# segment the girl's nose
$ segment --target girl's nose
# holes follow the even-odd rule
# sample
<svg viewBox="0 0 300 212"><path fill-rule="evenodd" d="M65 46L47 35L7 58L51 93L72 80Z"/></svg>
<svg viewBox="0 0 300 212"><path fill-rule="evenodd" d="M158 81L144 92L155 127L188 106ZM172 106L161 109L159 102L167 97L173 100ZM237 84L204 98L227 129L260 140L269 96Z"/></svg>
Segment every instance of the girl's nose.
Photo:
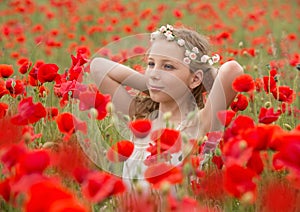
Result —
<svg viewBox="0 0 300 212"><path fill-rule="evenodd" d="M153 69L152 69L149 74L151 79L159 80L160 78L160 71Z"/></svg>

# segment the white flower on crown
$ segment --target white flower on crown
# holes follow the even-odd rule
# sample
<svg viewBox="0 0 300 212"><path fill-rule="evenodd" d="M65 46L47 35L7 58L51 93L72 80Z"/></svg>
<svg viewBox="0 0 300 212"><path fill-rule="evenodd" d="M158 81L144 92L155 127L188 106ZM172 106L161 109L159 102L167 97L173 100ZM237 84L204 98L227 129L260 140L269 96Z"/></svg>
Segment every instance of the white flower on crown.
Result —
<svg viewBox="0 0 300 212"><path fill-rule="evenodd" d="M210 58L208 55L203 55L200 60L200 62L205 63L207 63Z"/></svg>
<svg viewBox="0 0 300 212"><path fill-rule="evenodd" d="M198 48L197 47L193 47L192 50L194 53L198 54L199 52Z"/></svg>
<svg viewBox="0 0 300 212"><path fill-rule="evenodd" d="M197 55L193 52L192 51L189 55L189 56L191 60L195 60L197 57Z"/></svg>
<svg viewBox="0 0 300 212"><path fill-rule="evenodd" d="M209 65L213 65L214 63L212 59L210 58L208 61Z"/></svg>
<svg viewBox="0 0 300 212"><path fill-rule="evenodd" d="M190 64L191 61L190 58L186 57L184 57L183 62L186 64Z"/></svg>
<svg viewBox="0 0 300 212"><path fill-rule="evenodd" d="M169 36L167 35L172 35L172 32L168 30L165 32L164 31L164 35Z"/></svg>
<svg viewBox="0 0 300 212"><path fill-rule="evenodd" d="M215 63L219 62L220 58L221 57L217 54L216 54L212 56L212 60L214 64Z"/></svg>
<svg viewBox="0 0 300 212"><path fill-rule="evenodd" d="M160 32L158 31L153 32L151 34L150 41L156 40L154 39L157 38L159 36Z"/></svg>
<svg viewBox="0 0 300 212"><path fill-rule="evenodd" d="M174 36L171 34L165 34L167 40L170 41L174 40Z"/></svg>
<svg viewBox="0 0 300 212"><path fill-rule="evenodd" d="M183 39L179 39L177 42L180 47L181 45L181 47L185 45L185 41Z"/></svg>
<svg viewBox="0 0 300 212"><path fill-rule="evenodd" d="M164 31L164 35L165 35L167 40L170 41L174 40L174 37L172 32L168 30L165 32Z"/></svg>
<svg viewBox="0 0 300 212"><path fill-rule="evenodd" d="M164 33L167 29L165 26L161 26L159 30L160 32Z"/></svg>
<svg viewBox="0 0 300 212"><path fill-rule="evenodd" d="M189 50L185 48L186 49L184 54L185 56L183 60L184 63L186 64L190 64L192 60L203 63L207 63L211 65L218 62L220 60L220 56L217 54L216 54L211 57L207 55L203 55L200 59L200 61L197 60L197 54L201 53L200 52L198 48L194 46L191 46L193 47ZM151 34L151 42L155 40L155 38L162 34L163 35L166 37L166 40L171 41L176 41L177 44L181 47L185 47L186 43L186 41L185 40L174 35L173 32L174 29L172 25L167 24L166 26L162 26L156 31L152 33Z"/></svg>
<svg viewBox="0 0 300 212"><path fill-rule="evenodd" d="M172 32L173 30L174 29L172 25L167 24L167 29L171 30Z"/></svg>
<svg viewBox="0 0 300 212"><path fill-rule="evenodd" d="M185 51L185 56L189 57L188 56L190 55L190 51L188 50Z"/></svg>

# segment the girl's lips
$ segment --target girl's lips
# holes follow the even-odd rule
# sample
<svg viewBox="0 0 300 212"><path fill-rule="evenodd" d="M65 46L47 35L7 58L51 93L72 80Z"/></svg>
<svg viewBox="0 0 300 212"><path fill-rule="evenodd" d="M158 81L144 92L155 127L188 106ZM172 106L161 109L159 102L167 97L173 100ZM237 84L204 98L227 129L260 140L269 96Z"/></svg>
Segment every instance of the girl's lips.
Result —
<svg viewBox="0 0 300 212"><path fill-rule="evenodd" d="M150 85L149 86L149 90L159 91L163 89L163 87L162 86Z"/></svg>

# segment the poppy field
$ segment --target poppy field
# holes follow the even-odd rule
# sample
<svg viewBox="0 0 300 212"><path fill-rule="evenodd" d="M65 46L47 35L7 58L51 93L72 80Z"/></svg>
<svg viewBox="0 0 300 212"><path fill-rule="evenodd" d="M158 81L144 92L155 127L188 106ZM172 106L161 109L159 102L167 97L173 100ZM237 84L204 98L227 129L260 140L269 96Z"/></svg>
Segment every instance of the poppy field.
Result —
<svg viewBox="0 0 300 212"><path fill-rule="evenodd" d="M300 0L281 1L277 0L250 1L242 0L200 1L196 0L178 1L153 1L101 0L97 1L87 0L0 0L0 161L0 211L7 211L194 211L300 211L300 78L300 23ZM229 60L237 60L244 67L244 74L235 79L232 86L238 94L227 110L218 112L218 117L224 127L223 132L211 132L201 139L184 141L193 149L179 166L161 162L154 163L153 159L180 151L181 147L178 143L180 132L168 128L150 135L154 145L147 149L153 158L146 161L148 168L145 173L145 178L150 187L149 192L145 192L139 184L133 181L134 189L130 190L121 177L122 164L131 154L134 148L133 142L125 138L128 133L140 138L147 136L152 125L150 120L128 120L126 128L114 113L114 107L111 103L112 97L101 92L90 78L89 63L97 55L128 65L140 73L145 70L144 60L133 55L143 55L147 51L146 47L131 42L131 46L113 48L123 39L133 35L152 32L167 24L190 28L208 37L213 47L212 52L221 55L220 65ZM205 145L218 142L218 145L205 164L201 166ZM153 173L164 172L158 176Z"/></svg>

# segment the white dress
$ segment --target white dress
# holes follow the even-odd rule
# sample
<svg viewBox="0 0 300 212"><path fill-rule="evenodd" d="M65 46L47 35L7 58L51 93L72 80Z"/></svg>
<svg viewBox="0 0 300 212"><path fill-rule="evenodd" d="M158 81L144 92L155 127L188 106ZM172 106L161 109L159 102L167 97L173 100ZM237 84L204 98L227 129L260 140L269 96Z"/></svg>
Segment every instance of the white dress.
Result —
<svg viewBox="0 0 300 212"><path fill-rule="evenodd" d="M149 167L144 164L145 159L151 154L146 150L148 148L151 141L149 137L148 135L148 137L141 139L134 140L134 150L130 157L124 162L123 171L122 178L123 176L123 181L126 183L129 190L133 188L133 182L137 182L139 186L140 186L145 189L149 187L149 183L144 179L144 174L146 170ZM181 163L183 158L182 155L182 151L173 154L171 154L171 161L170 159L171 164L176 165L177 165ZM180 125L175 129L182 132L181 125Z"/></svg>

